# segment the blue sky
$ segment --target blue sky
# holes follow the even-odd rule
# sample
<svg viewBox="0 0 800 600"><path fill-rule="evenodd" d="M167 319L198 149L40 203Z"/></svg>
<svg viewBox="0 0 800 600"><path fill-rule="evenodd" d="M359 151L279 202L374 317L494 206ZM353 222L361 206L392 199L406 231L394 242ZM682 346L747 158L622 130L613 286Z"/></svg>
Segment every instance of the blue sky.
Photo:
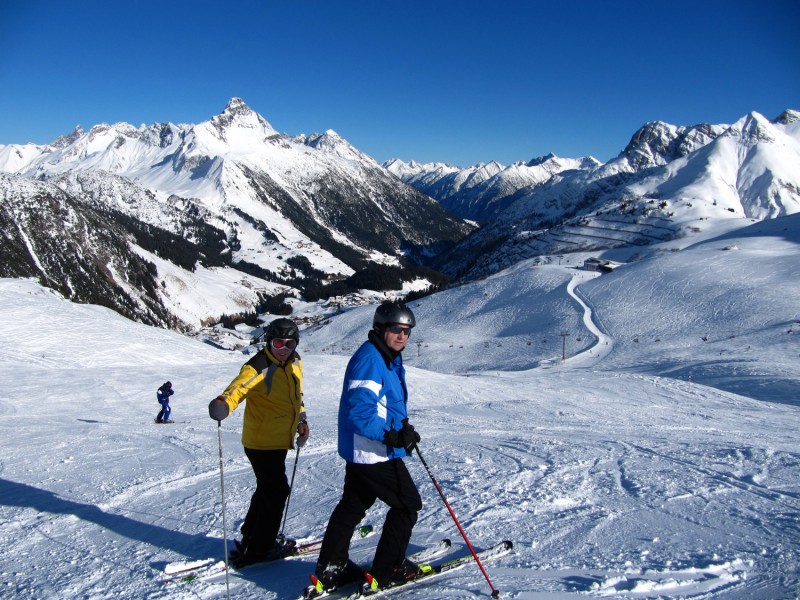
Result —
<svg viewBox="0 0 800 600"><path fill-rule="evenodd" d="M0 144L50 142L81 124L85 129L99 123L200 123L223 111L230 97L240 97L281 132L300 135L332 129L379 162L389 159L447 162L462 166L493 160L506 164L552 153L565 157L592 155L605 162L618 154L641 125L658 119L677 125L731 123L753 110L773 119L787 108L800 109L800 0L476 1L287 0L231 1L4 0L0 5Z"/></svg>

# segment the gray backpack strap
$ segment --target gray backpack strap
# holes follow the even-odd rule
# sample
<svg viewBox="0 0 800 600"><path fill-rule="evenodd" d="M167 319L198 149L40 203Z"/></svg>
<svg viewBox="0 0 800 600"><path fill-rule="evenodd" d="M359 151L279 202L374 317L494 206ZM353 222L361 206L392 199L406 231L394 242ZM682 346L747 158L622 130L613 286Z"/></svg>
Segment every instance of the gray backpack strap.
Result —
<svg viewBox="0 0 800 600"><path fill-rule="evenodd" d="M267 390L267 394L268 396L271 392L272 383L274 375L278 368L274 363L270 363L268 367L263 370L262 372L264 376L264 382L266 386Z"/></svg>

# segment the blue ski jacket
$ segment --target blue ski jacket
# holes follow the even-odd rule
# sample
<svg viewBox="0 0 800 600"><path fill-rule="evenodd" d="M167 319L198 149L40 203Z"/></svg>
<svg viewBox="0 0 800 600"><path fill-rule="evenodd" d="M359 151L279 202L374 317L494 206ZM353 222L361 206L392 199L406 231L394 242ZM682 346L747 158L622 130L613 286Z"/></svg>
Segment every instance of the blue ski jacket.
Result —
<svg viewBox="0 0 800 600"><path fill-rule="evenodd" d="M176 393L171 388L167 388L164 384L158 388L157 393L157 398L159 403L163 402L168 401L169 397Z"/></svg>
<svg viewBox="0 0 800 600"><path fill-rule="evenodd" d="M402 357L398 355L392 359L384 355L371 340L363 343L350 360L346 369L338 414L338 453L347 462L362 464L372 464L407 456L405 449L389 447L383 443L384 434L390 427L398 431L402 429L402 422L407 416L407 400L408 396Z"/></svg>

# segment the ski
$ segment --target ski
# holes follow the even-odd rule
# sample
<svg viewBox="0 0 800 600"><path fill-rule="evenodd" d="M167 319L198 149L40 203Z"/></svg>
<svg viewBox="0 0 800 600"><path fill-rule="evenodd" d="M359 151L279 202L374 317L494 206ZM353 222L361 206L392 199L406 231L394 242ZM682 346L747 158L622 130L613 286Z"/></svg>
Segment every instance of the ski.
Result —
<svg viewBox="0 0 800 600"><path fill-rule="evenodd" d="M212 558L192 561L183 561L168 563L164 568L165 577L162 583L177 583L209 578L225 571L225 561ZM273 560L254 563L240 569L255 565L306 556L318 552L322 544L322 539L313 540L294 545L286 555ZM374 533L372 525L364 525L355 530L353 539L366 538ZM234 570L232 566L228 566L230 570Z"/></svg>
<svg viewBox="0 0 800 600"><path fill-rule="evenodd" d="M323 590L319 584L318 579L314 576L310 576L311 584L305 588L299 600L319 599L331 596L340 596L343 590L345 590L361 582L361 580L351 582L332 590ZM439 557L448 552L451 547L451 539L444 538L436 544L425 548L409 556L408 559L416 563L424 563Z"/></svg>
<svg viewBox="0 0 800 600"><path fill-rule="evenodd" d="M171 563L166 566L164 570L166 576L161 582L165 584L187 582L205 578L225 571L225 562L217 559L205 559L207 560L191 561L184 563Z"/></svg>
<svg viewBox="0 0 800 600"><path fill-rule="evenodd" d="M444 538L436 544L423 549L409 556L409 560L416 563L425 562L435 559L443 555L450 550L452 544L451 540L447 538Z"/></svg>
<svg viewBox="0 0 800 600"><path fill-rule="evenodd" d="M455 569L460 568L474 561L474 555L470 554L438 565L419 564L421 573L413 579L381 588L370 589L365 583L355 592L348 596L346 600L358 600L362 598L375 597L389 593L399 588L409 586ZM501 557L511 552L514 544L510 541L506 540L476 554L482 563ZM367 576L367 583L371 583L369 576Z"/></svg>

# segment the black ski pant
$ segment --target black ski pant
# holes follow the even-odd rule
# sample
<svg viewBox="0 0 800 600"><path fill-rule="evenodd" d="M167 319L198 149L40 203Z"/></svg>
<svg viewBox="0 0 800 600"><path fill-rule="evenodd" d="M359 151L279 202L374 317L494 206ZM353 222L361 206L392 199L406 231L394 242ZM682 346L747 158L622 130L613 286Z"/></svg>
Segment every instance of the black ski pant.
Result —
<svg viewBox="0 0 800 600"><path fill-rule="evenodd" d="M399 565L405 557L413 527L417 520L417 514L422 506L420 495L402 459L395 459L375 464L361 464L347 463L342 498L331 515L323 541L318 561L318 571L324 571L327 566L344 564L348 560L350 542L356 526L364 517L368 510L378 498L389 507L370 572L379 582L389 574L394 566Z"/></svg>
<svg viewBox="0 0 800 600"><path fill-rule="evenodd" d="M285 471L285 461L288 450L257 450L245 448L245 453L251 464L256 478L256 489L252 496L249 508L241 529L242 534L247 553L260 553L268 551L274 544L279 531L286 500L290 491Z"/></svg>

